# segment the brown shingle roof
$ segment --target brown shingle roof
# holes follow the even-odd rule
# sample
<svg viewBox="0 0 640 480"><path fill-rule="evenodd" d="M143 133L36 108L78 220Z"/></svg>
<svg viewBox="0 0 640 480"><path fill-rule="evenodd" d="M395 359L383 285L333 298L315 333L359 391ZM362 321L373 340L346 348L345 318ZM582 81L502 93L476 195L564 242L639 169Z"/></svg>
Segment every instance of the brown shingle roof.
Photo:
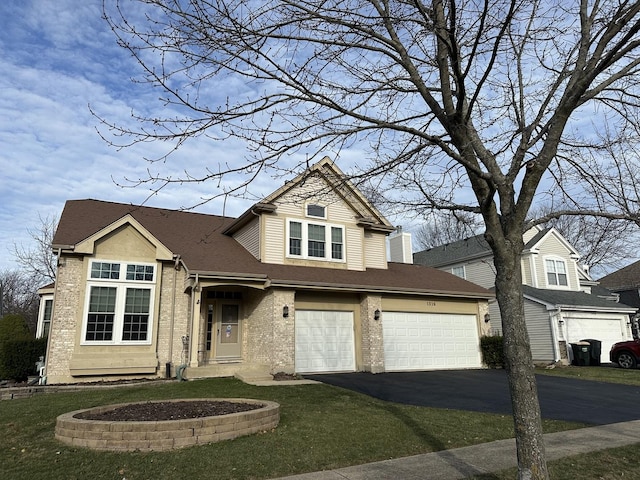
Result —
<svg viewBox="0 0 640 480"><path fill-rule="evenodd" d="M493 294L484 288L448 273L427 266L390 263L388 269L370 269L359 271L313 267L292 266L261 263L231 237L222 233L235 219L228 217L92 200L73 200L66 203L53 241L54 247L72 247L129 214L172 252L179 255L189 271L211 276L227 274L268 279L276 285L313 286L317 288L342 288L351 290L410 292L488 298Z"/></svg>

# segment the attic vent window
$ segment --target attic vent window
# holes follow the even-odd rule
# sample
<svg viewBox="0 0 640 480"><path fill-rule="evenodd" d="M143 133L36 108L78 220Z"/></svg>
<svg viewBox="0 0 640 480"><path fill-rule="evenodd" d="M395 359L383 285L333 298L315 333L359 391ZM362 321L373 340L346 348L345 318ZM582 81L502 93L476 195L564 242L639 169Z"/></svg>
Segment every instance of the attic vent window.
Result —
<svg viewBox="0 0 640 480"><path fill-rule="evenodd" d="M306 215L310 217L321 218L326 218L326 209L324 206L315 204L307 204L306 209Z"/></svg>

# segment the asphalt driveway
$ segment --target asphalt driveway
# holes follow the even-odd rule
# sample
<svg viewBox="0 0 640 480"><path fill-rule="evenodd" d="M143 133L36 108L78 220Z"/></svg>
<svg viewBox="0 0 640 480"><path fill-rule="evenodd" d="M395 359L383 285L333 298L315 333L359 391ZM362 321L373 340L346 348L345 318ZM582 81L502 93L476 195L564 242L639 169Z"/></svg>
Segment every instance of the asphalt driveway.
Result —
<svg viewBox="0 0 640 480"><path fill-rule="evenodd" d="M512 414L506 374L505 370L473 370L386 373L376 374L360 373L305 375L306 378L360 392L380 399L405 404L503 414ZM537 375L538 390L542 413L544 418L600 425L640 419L640 387L542 375Z"/></svg>

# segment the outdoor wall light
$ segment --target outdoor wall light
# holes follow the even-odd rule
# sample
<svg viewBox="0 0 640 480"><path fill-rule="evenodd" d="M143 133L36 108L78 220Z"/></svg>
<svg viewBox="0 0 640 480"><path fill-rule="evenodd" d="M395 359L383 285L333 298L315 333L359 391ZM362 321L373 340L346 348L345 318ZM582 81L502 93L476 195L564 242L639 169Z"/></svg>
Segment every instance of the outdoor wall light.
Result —
<svg viewBox="0 0 640 480"><path fill-rule="evenodd" d="M380 321L381 313L379 309L378 309L377 308L374 312L374 320L378 321L379 319Z"/></svg>
<svg viewBox="0 0 640 480"><path fill-rule="evenodd" d="M488 313L487 312L484 316L484 321L485 323L489 323L490 321L490 314Z"/></svg>
<svg viewBox="0 0 640 480"><path fill-rule="evenodd" d="M288 318L289 316L289 309L288 305L285 305L283 308L283 318Z"/></svg>

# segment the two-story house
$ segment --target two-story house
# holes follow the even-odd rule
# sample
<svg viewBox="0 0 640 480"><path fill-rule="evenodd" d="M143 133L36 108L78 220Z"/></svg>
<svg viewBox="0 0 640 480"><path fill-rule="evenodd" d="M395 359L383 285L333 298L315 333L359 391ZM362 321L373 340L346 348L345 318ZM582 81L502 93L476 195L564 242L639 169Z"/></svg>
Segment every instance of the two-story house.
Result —
<svg viewBox="0 0 640 480"><path fill-rule="evenodd" d="M586 268L579 264L580 255L575 249L556 229L534 227L523 235L525 246L521 259L522 280L525 305L525 315L534 361L542 363L571 361L572 348L568 345L586 339L595 339L601 342L601 362L608 362L608 353L613 343L631 338L629 315L634 309L617 301L617 297L598 285L590 276ZM482 234L470 238L415 253L414 262L447 271L487 288L493 288L495 284L495 271L492 252ZM490 303L490 316L493 333L500 334L502 322L497 302Z"/></svg>
<svg viewBox="0 0 640 480"><path fill-rule="evenodd" d="M489 332L491 326L485 322L491 291L449 273L412 263L405 232L392 235L395 228L345 177L327 157L235 218L91 200L71 200L66 203L52 244L58 256L57 282L42 295L50 302L46 319L49 336L46 365L47 383L81 382L105 378L237 376L255 378L279 372L290 373L409 370L481 367L479 337ZM393 253L401 262L387 260L387 240Z"/></svg>

